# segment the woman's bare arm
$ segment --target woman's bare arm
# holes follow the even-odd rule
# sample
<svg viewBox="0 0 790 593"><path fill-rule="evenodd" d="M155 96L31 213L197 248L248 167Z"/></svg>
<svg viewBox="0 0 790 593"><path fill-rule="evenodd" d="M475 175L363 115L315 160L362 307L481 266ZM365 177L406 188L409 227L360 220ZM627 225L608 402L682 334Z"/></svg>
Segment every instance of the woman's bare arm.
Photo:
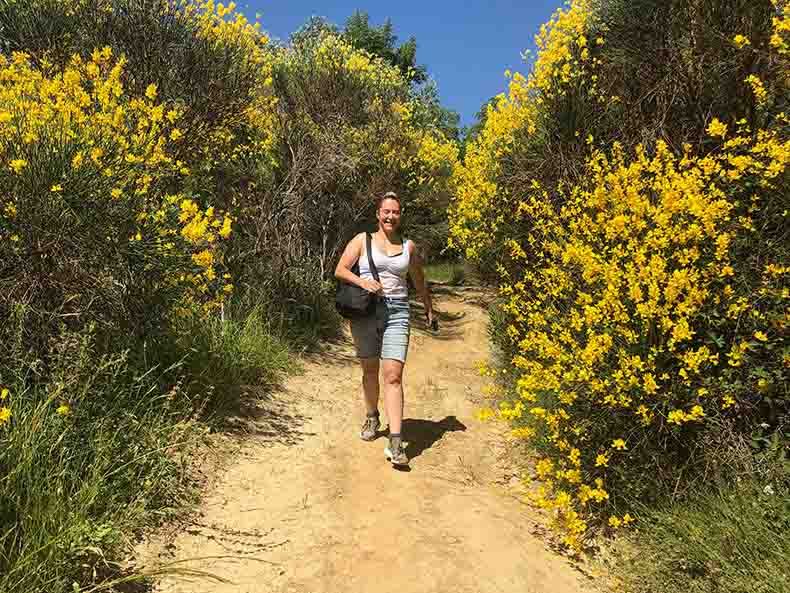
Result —
<svg viewBox="0 0 790 593"><path fill-rule="evenodd" d="M362 242L365 234L359 234L350 241L346 247L336 267L335 273L335 277L340 280L360 287L375 293L382 291L381 285L374 280L363 279L350 270L361 256L362 252Z"/></svg>
<svg viewBox="0 0 790 593"><path fill-rule="evenodd" d="M409 272L416 289L424 305L429 326L433 321L433 313L431 295L424 278L423 259L417 246L413 241L410 241L411 246Z"/></svg>

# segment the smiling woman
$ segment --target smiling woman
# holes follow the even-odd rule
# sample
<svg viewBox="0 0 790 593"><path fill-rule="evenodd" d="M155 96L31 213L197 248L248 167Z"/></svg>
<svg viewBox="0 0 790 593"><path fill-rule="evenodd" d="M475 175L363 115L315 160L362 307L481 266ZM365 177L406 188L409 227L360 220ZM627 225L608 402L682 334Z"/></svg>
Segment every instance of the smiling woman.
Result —
<svg viewBox="0 0 790 593"><path fill-rule="evenodd" d="M389 424L389 445L385 450L385 456L395 465L408 465L408 459L402 443L401 428L403 413L403 399L402 376L409 344L410 326L410 310L406 275L410 275L423 301L429 325L433 322L432 302L424 278L422 258L414 242L403 238L399 232L401 221L401 200L395 192L388 192L377 198L378 231L371 237L368 233L360 233L349 242L336 268L335 275L339 280L362 287L377 296L377 304L371 316L352 319L351 330L363 373L363 393L368 414L359 437L369 442L375 439L380 425L378 408L379 392L379 368L383 370L385 403ZM359 265L359 275L350 270L357 261Z"/></svg>

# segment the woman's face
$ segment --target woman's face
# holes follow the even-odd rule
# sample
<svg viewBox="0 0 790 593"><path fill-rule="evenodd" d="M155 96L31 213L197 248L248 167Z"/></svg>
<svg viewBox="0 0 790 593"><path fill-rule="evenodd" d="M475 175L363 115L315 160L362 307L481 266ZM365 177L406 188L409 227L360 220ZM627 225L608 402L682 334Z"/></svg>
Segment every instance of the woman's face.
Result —
<svg viewBox="0 0 790 593"><path fill-rule="evenodd" d="M399 202L391 197L382 201L377 215L378 221L382 229L383 229L387 232L395 231L400 224L401 211Z"/></svg>

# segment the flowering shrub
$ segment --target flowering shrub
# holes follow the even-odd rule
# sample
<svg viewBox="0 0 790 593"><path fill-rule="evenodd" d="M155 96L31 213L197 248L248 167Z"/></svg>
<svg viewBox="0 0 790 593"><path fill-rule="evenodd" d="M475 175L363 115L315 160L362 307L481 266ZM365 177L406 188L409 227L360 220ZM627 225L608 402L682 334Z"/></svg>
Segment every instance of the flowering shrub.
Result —
<svg viewBox="0 0 790 593"><path fill-rule="evenodd" d="M174 511L189 481L180 457L197 433L197 418L238 397L240 384L271 384L290 365L283 340L309 341L338 324L326 279L345 240L372 211L372 194L386 188L407 188L421 206L447 199L458 148L441 134L398 70L330 35L285 49L273 47L265 34L229 5L206 0L107 1L103 0L7 0L0 9L0 319L0 531L8 535L0 546L0 591L64 591L79 588L108 589L112 560L125 554L123 533Z"/></svg>
<svg viewBox="0 0 790 593"><path fill-rule="evenodd" d="M520 171L519 165L537 162L533 156L552 147L544 135L558 133L550 119L562 116L558 106L598 104L603 113L617 91L604 76L609 42L598 38L617 23L602 24L606 3L573 2L542 31L535 68L529 79L514 75L508 96L489 109L486 125L454 176L458 187L451 211L451 241L470 257L494 261L500 277L502 340L513 380L507 395L493 414L516 423L513 435L531 441L541 454L534 469L542 485L534 494L537 504L548 510L567 547L581 549L591 524L616 529L633 521L628 504L678 485L702 441L726 425L748 433L761 423L781 433L786 430L790 408L790 339L788 329L789 272L787 179L790 139L787 116L779 110L787 67L776 33L784 28L782 16L773 20L773 32L762 31L765 72L740 79L762 113L749 120L746 113L722 113L706 121L699 144L672 145L659 139L648 145L635 142L625 147L591 122L577 121L561 145L577 162L553 176L540 167ZM742 38L732 42L734 52L752 51ZM787 16L785 5L776 4L776 13Z"/></svg>
<svg viewBox="0 0 790 593"><path fill-rule="evenodd" d="M0 197L0 255L5 269L0 307L6 317L21 304L40 315L38 323L28 328L30 345L46 343L45 326L71 320L80 326L86 317L113 331L123 328L134 333L155 332L173 302L194 301L209 310L217 305L227 285L221 273L221 244L230 234L231 219L210 209L202 211L188 196L167 191L190 172L187 164L170 156L170 147L181 141L180 109L158 101L156 85L149 85L144 96L128 96L122 82L124 59L113 60L111 48L104 48L86 62L76 56L62 74L34 68L26 54L16 53L10 62L0 57Z"/></svg>
<svg viewBox="0 0 790 593"><path fill-rule="evenodd" d="M414 122L415 103L409 94L409 83L397 67L354 47L336 35L325 32L301 38L291 47L278 51L273 63L273 92L276 98L277 125L275 130L273 175L260 180L242 205L240 232L258 247L276 242L283 247L264 261L249 250L250 264L247 275L262 285L284 284L274 292L299 296L296 301L312 301L302 291L328 278L347 240L373 215L373 196L386 189L407 190L407 208L417 208L418 203L434 203L449 194L449 181L457 156L457 145L445 139L437 129Z"/></svg>

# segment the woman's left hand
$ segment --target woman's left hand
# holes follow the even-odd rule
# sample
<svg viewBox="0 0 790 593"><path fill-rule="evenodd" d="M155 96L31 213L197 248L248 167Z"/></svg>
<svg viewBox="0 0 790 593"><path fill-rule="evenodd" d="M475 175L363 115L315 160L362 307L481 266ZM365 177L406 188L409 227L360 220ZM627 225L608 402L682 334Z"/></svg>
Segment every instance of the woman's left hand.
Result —
<svg viewBox="0 0 790 593"><path fill-rule="evenodd" d="M428 330L429 329L434 331L439 328L435 326L436 320L435 318L432 310L430 310L426 312L426 318Z"/></svg>

